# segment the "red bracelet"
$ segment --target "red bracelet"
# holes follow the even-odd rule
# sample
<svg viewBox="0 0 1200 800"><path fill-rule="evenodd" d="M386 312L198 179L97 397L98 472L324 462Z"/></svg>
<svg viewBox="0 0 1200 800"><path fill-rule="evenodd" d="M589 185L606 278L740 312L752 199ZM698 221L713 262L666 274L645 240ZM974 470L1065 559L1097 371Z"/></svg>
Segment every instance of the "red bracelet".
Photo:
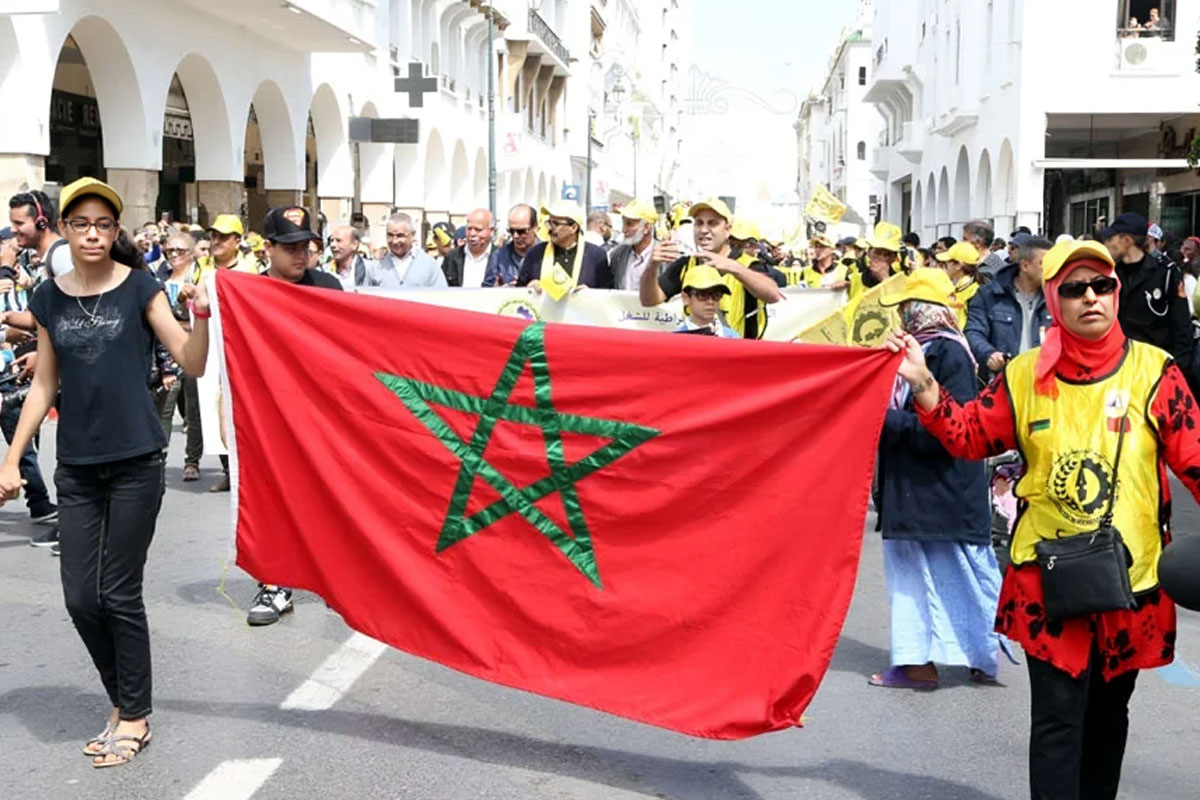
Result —
<svg viewBox="0 0 1200 800"><path fill-rule="evenodd" d="M192 314L198 319L206 319L211 318L212 314L210 310L202 312L197 309L193 301L189 300L188 303L188 307Z"/></svg>

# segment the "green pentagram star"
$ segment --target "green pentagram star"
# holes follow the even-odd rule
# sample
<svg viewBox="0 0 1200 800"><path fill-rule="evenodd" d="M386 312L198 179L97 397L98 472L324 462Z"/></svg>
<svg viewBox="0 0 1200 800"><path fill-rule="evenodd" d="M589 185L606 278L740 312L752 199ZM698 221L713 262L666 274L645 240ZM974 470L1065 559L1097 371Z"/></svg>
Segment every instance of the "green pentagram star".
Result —
<svg viewBox="0 0 1200 800"><path fill-rule="evenodd" d="M543 323L528 326L518 339L490 397L480 397L384 372L375 375L462 463L436 547L438 553L483 530L511 514L518 513L552 542L583 575L602 588L594 547L576 487L578 481L607 466L661 433L651 428L625 422L561 413L554 408ZM551 475L520 489L483 458L487 447L500 419L541 428ZM562 434L568 432L607 438L610 442L573 464L566 464ZM464 441L430 406L430 402L459 411L479 415L480 420L469 442ZM482 477L502 498L468 517L465 513L476 475ZM528 362L534 379L535 407L510 403L509 399ZM559 492L568 522L569 534L534 505L537 501Z"/></svg>

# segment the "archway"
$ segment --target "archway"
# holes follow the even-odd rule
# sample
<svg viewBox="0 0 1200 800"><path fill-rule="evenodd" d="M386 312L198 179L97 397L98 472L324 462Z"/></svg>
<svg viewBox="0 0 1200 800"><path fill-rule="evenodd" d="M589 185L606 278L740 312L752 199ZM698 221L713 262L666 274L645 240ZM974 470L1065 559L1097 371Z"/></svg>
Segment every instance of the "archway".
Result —
<svg viewBox="0 0 1200 800"><path fill-rule="evenodd" d="M328 83L319 86L313 95L309 111L315 146L316 195L322 200L331 199L348 200L354 197L354 172L347 132L348 124L336 94ZM321 207L331 219L339 220L342 214L332 209L326 210L324 202Z"/></svg>
<svg viewBox="0 0 1200 800"><path fill-rule="evenodd" d="M250 229L260 228L268 209L273 205L298 201L296 186L301 182L296 170L301 163L295 140L289 111L282 91L274 81L265 80L257 88L249 108L246 128L245 169L247 191L245 214Z"/></svg>
<svg viewBox="0 0 1200 800"><path fill-rule="evenodd" d="M452 206L450 211L455 214L465 214L470 210L471 202L469 167L465 147L460 139L456 142L452 157L451 168L450 193Z"/></svg>
<svg viewBox="0 0 1200 800"><path fill-rule="evenodd" d="M935 178L932 172L929 175L925 184L926 200L924 219L924 223L927 233L930 238L937 238L939 234L937 230L938 219L937 214L937 194Z"/></svg>
<svg viewBox="0 0 1200 800"><path fill-rule="evenodd" d="M971 179L968 153L965 146L959 149L954 179L955 183L953 199L953 217L952 222L956 225L961 225L969 221L971 193L970 185Z"/></svg>
<svg viewBox="0 0 1200 800"><path fill-rule="evenodd" d="M524 181L522 185L523 192L520 198L519 202L525 203L535 207L540 208L539 201L535 194L536 188L535 175L531 167L526 169Z"/></svg>
<svg viewBox="0 0 1200 800"><path fill-rule="evenodd" d="M550 181L549 188L548 199L551 204L558 202L560 199L560 191L558 177L552 177Z"/></svg>
<svg viewBox="0 0 1200 800"><path fill-rule="evenodd" d="M941 171L938 185L937 206L937 214L936 221L940 235L947 235L951 233L950 201L950 189L948 172L944 165Z"/></svg>
<svg viewBox="0 0 1200 800"><path fill-rule="evenodd" d="M994 192L994 202L993 209L998 216L1012 217L1015 213L1015 183L1013 171L1013 153L1010 141L1006 138L1002 143L998 159Z"/></svg>
<svg viewBox="0 0 1200 800"><path fill-rule="evenodd" d="M992 195L993 190L990 153L985 149L981 153L975 192L976 206L973 213L977 217L991 220L993 204Z"/></svg>
<svg viewBox="0 0 1200 800"><path fill-rule="evenodd" d="M49 153L45 170L46 182L65 184L87 174L117 183L129 209L127 224L139 225L153 214L157 194L156 177L150 173L158 167L160 125L149 123L143 104L141 86L125 43L108 22L96 16L83 17L65 38L59 52L51 85ZM121 170L121 174L109 174L109 169Z"/></svg>
<svg viewBox="0 0 1200 800"><path fill-rule="evenodd" d="M235 148L231 133L229 108L214 69L206 57L191 52L181 60L164 91L162 165L159 183L158 213L170 212L174 217L205 225L208 221L202 212L206 200L212 202L212 196L201 198L203 182L219 182L226 187L236 184L237 198L227 210L238 210L242 204L242 185L244 181L244 157L240 147Z"/></svg>
<svg viewBox="0 0 1200 800"><path fill-rule="evenodd" d="M540 173L538 177L537 190L537 203L540 208L548 204L547 189L547 183L545 173Z"/></svg>
<svg viewBox="0 0 1200 800"><path fill-rule="evenodd" d="M442 136L434 129L430 134L426 147L424 179L425 207L427 211L449 213L451 207L449 187Z"/></svg>
<svg viewBox="0 0 1200 800"><path fill-rule="evenodd" d="M474 183L473 193L474 197L473 203L476 207L485 208L489 207L489 172L487 158L483 149L479 148L476 153L474 161L473 177ZM497 198L500 198L499 186L497 186ZM496 208L497 215L501 213L501 209Z"/></svg>
<svg viewBox="0 0 1200 800"><path fill-rule="evenodd" d="M522 175L519 171L514 171L509 173L508 182L508 191L507 210L518 204L525 202Z"/></svg>
<svg viewBox="0 0 1200 800"><path fill-rule="evenodd" d="M368 230L379 233L371 239L374 245L382 244L383 232L395 193L394 187L393 146L385 143L358 143L359 199ZM368 102L363 106L361 117L378 118L378 112L374 103Z"/></svg>

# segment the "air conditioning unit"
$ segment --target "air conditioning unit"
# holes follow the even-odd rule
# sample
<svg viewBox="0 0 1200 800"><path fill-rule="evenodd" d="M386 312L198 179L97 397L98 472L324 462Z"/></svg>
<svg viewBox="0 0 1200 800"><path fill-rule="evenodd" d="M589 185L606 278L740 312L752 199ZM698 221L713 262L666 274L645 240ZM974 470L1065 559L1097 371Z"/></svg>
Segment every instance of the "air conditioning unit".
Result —
<svg viewBox="0 0 1200 800"><path fill-rule="evenodd" d="M1166 65L1165 57L1171 44L1159 38L1131 38L1118 41L1118 69L1126 71L1155 71L1163 69Z"/></svg>

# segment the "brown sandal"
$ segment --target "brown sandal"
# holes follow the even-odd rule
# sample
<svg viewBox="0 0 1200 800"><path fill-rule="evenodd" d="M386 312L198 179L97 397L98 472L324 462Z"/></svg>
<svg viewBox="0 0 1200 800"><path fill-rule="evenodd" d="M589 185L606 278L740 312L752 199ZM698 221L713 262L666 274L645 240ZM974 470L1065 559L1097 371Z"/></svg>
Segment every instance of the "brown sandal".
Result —
<svg viewBox="0 0 1200 800"><path fill-rule="evenodd" d="M149 746L151 739L151 732L148 722L146 732L140 737L128 735L115 735L110 737L100 752L94 757L102 759L98 762L94 760L92 766L97 769L126 765L136 757ZM110 755L115 756L117 760L109 761L102 760Z"/></svg>

